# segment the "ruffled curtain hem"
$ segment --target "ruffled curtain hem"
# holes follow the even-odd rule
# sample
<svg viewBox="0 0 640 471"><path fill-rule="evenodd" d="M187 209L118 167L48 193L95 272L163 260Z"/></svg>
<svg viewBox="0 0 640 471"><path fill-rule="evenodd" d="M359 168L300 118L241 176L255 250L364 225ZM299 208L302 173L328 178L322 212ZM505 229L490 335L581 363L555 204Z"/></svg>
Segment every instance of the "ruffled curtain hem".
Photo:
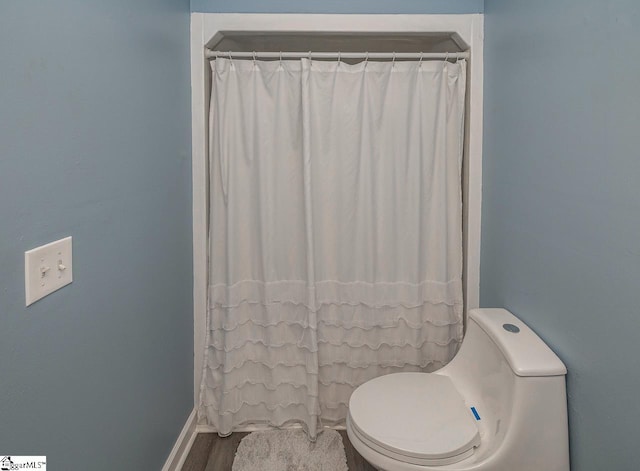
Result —
<svg viewBox="0 0 640 471"><path fill-rule="evenodd" d="M304 305L308 309L315 311L322 305L364 305L375 308L403 306L409 308L420 306L426 302L433 304L462 305L462 287L461 278L443 282L426 280L416 284L407 282L366 282L362 281L346 282L330 280L316 281L313 286L308 286L306 281L300 280L263 281L257 280L245 280L230 284L214 284L209 287L209 301L210 307L234 308L243 303L267 305L277 303L288 303Z"/></svg>

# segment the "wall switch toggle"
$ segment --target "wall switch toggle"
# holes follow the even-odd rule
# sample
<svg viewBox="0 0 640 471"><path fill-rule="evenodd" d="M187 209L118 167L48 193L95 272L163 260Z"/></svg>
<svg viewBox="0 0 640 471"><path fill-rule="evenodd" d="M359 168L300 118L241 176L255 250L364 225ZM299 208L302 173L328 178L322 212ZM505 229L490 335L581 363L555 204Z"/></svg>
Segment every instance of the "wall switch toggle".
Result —
<svg viewBox="0 0 640 471"><path fill-rule="evenodd" d="M25 252L25 283L26 305L28 306L43 297L65 286L73 281L72 272L72 237L68 237Z"/></svg>

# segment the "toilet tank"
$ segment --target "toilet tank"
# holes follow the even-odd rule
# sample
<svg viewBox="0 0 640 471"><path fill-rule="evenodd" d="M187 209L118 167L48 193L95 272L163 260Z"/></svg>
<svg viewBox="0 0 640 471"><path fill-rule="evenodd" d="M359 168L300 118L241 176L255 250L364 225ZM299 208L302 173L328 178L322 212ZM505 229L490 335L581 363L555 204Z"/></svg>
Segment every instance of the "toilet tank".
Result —
<svg viewBox="0 0 640 471"><path fill-rule="evenodd" d="M470 321L467 333L472 334L471 329L480 328L493 344L499 349L511 368L514 374L521 377L532 377L565 375L567 371L565 365L549 347L524 323L508 311L504 309L472 309L469 314ZM483 355L483 344L478 344L479 351L470 352L464 354Z"/></svg>
<svg viewBox="0 0 640 471"><path fill-rule="evenodd" d="M449 364L435 373L448 376L463 395L468 407L473 407L482 420L477 421L481 437L481 445L476 451L473 460L479 462L500 459L500 466L495 466L497 470L521 470L569 471L567 410L565 381L566 367L553 351L524 323L505 309L473 309L469 314L466 334L459 352Z"/></svg>
<svg viewBox="0 0 640 471"><path fill-rule="evenodd" d="M459 351L452 361L437 373L446 375L474 390L480 388L508 388L514 377L550 377L566 375L566 367L553 351L523 322L505 309L474 309L469 312L466 334Z"/></svg>

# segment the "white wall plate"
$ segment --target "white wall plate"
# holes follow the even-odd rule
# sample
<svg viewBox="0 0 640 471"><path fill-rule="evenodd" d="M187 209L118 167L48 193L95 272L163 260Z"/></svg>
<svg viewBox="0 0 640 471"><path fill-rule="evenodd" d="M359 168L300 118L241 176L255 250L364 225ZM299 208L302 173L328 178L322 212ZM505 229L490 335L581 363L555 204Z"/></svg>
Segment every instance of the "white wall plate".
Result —
<svg viewBox="0 0 640 471"><path fill-rule="evenodd" d="M25 252L25 283L26 307L47 295L71 283L73 279L72 272L72 237L68 237Z"/></svg>

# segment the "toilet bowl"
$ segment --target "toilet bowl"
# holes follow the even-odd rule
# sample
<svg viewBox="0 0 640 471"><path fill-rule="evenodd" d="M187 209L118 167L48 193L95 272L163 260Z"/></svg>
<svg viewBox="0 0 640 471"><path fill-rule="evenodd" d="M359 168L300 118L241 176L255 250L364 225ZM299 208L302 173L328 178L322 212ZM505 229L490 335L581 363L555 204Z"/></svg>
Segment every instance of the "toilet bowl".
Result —
<svg viewBox="0 0 640 471"><path fill-rule="evenodd" d="M467 331L459 352L449 364L435 373L397 373L376 378L363 384L355 390L350 398L347 431L351 443L370 464L382 471L476 470L481 471L569 471L569 460L565 365L536 334L514 315L503 309L477 309L470 311Z"/></svg>

